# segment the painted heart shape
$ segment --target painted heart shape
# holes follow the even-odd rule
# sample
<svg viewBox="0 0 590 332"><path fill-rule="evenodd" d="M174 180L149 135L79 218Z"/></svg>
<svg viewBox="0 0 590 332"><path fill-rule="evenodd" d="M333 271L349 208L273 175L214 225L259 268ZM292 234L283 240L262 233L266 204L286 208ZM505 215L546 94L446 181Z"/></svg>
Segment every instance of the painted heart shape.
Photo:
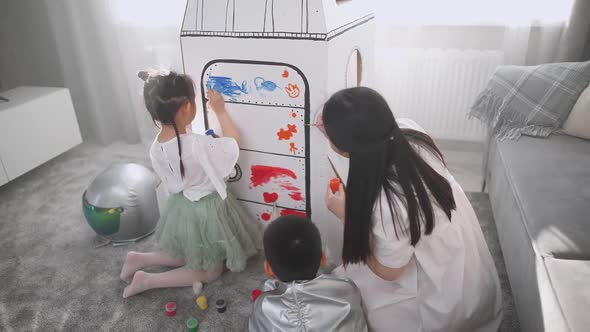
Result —
<svg viewBox="0 0 590 332"><path fill-rule="evenodd" d="M284 70L282 74L282 77L287 78L288 78L289 74L290 73L286 70Z"/></svg>
<svg viewBox="0 0 590 332"><path fill-rule="evenodd" d="M265 203L273 203L277 201L279 197L277 193L276 192L270 193L267 192L263 193L263 196Z"/></svg>

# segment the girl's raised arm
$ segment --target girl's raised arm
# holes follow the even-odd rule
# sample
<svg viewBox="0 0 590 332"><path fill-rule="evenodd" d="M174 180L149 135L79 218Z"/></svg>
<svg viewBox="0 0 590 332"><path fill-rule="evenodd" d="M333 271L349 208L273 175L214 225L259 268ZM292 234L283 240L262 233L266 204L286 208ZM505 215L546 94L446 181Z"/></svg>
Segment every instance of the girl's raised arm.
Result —
<svg viewBox="0 0 590 332"><path fill-rule="evenodd" d="M222 96L215 90L208 90L207 93L208 102L210 106L215 113L217 117L221 127L224 136L234 138L239 146L240 142L240 136L236 127L228 114L225 109L225 103Z"/></svg>

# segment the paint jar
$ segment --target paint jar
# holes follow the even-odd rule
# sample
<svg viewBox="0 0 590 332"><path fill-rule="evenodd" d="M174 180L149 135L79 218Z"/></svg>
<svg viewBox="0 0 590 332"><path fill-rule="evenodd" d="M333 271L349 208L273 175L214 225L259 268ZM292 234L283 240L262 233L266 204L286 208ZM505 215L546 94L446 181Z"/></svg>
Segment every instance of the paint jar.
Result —
<svg viewBox="0 0 590 332"><path fill-rule="evenodd" d="M332 180L331 178L329 185L331 190L334 194L339 191L340 185L340 180L337 178L333 178Z"/></svg>
<svg viewBox="0 0 590 332"><path fill-rule="evenodd" d="M218 313L222 313L226 312L226 304L225 300L221 299L216 301L216 308L218 312Z"/></svg>
<svg viewBox="0 0 590 332"><path fill-rule="evenodd" d="M196 302L198 306L201 310L207 310L208 308L208 304L207 299L204 295L200 295L202 296L197 297Z"/></svg>
<svg viewBox="0 0 590 332"><path fill-rule="evenodd" d="M254 289L251 294L252 300L254 303L256 300L261 294L262 293L260 289Z"/></svg>
<svg viewBox="0 0 590 332"><path fill-rule="evenodd" d="M198 330L198 324L199 326L198 320L194 318L189 318L191 319L187 320L186 325L188 329L189 332L197 332Z"/></svg>
<svg viewBox="0 0 590 332"><path fill-rule="evenodd" d="M165 308L167 316L171 317L176 315L176 303L174 302L170 302L166 304Z"/></svg>

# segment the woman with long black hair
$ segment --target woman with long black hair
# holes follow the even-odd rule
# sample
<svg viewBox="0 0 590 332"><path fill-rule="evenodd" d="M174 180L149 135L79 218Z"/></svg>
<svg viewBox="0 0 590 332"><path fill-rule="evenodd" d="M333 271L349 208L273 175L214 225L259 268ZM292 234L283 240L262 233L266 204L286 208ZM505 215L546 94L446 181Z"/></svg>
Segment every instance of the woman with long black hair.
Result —
<svg viewBox="0 0 590 332"><path fill-rule="evenodd" d="M378 331L497 331L502 318L501 291L496 269L474 211L462 189L446 168L442 154L433 141L418 125L411 121L396 121L384 98L372 89L359 87L339 91L327 101L318 122L336 152L349 159L349 171L345 193L342 185L336 194L327 189L326 207L344 222L343 249L342 253L343 267L335 271L353 279L360 288L371 329Z"/></svg>

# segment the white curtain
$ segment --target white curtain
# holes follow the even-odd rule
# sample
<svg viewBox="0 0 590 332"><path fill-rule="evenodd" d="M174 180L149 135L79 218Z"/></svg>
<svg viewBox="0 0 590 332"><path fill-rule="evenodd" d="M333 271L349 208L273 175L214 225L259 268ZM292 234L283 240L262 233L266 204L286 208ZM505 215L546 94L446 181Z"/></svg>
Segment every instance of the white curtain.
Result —
<svg viewBox="0 0 590 332"><path fill-rule="evenodd" d="M57 43L65 84L71 91L84 140L107 144L116 141L123 141L128 143L149 142L154 136L155 128L144 107L141 92L142 83L135 74L141 69L156 65L162 65L182 72L179 38L182 19L185 7L185 0L169 0L165 1L151 0L45 0Z"/></svg>
<svg viewBox="0 0 590 332"><path fill-rule="evenodd" d="M516 64L533 64L558 61L578 61L582 55L590 26L590 2L586 0L517 0L416 0L412 1L400 0L371 0L377 14L377 47L436 48L456 48L465 49L500 50L506 54L506 62Z"/></svg>
<svg viewBox="0 0 590 332"><path fill-rule="evenodd" d="M496 67L501 64L530 65L550 62L583 61L584 46L589 39L590 19L590 1L586 0L431 0L370 0L377 17L375 62L376 68L375 87L386 97L396 116L413 118L426 128L433 136L445 139L479 141L485 138L485 128L476 121L469 121L466 116L471 102L484 87Z"/></svg>
<svg viewBox="0 0 590 332"><path fill-rule="evenodd" d="M141 95L141 81L135 76L138 70L155 65L163 65L182 72L179 36L186 0L44 0L55 36L65 85L70 88L84 140L106 144L116 141L149 143L154 136L155 128L143 106ZM590 0L556 0L370 0L377 14L376 63L378 70L377 85L390 86L391 78L396 79L402 74L411 79L415 73L400 73L408 68L405 63L421 61L415 50L475 50L492 59L500 55L499 63L532 64L554 61L577 61L583 49L590 22ZM386 97L391 101L401 102L410 95L411 89L435 96L432 85L414 86L402 83L403 89ZM455 97L441 89L439 98L429 98L431 104L447 103L449 110L462 107L467 101L456 104ZM478 129L474 127L458 138L472 139ZM444 136L455 129L448 128L437 136ZM428 80L444 80L445 77L424 77ZM478 88L464 95L466 101ZM424 103L421 110L428 111L429 105ZM416 112L417 108L407 107L409 112ZM416 68L428 68L415 63Z"/></svg>

